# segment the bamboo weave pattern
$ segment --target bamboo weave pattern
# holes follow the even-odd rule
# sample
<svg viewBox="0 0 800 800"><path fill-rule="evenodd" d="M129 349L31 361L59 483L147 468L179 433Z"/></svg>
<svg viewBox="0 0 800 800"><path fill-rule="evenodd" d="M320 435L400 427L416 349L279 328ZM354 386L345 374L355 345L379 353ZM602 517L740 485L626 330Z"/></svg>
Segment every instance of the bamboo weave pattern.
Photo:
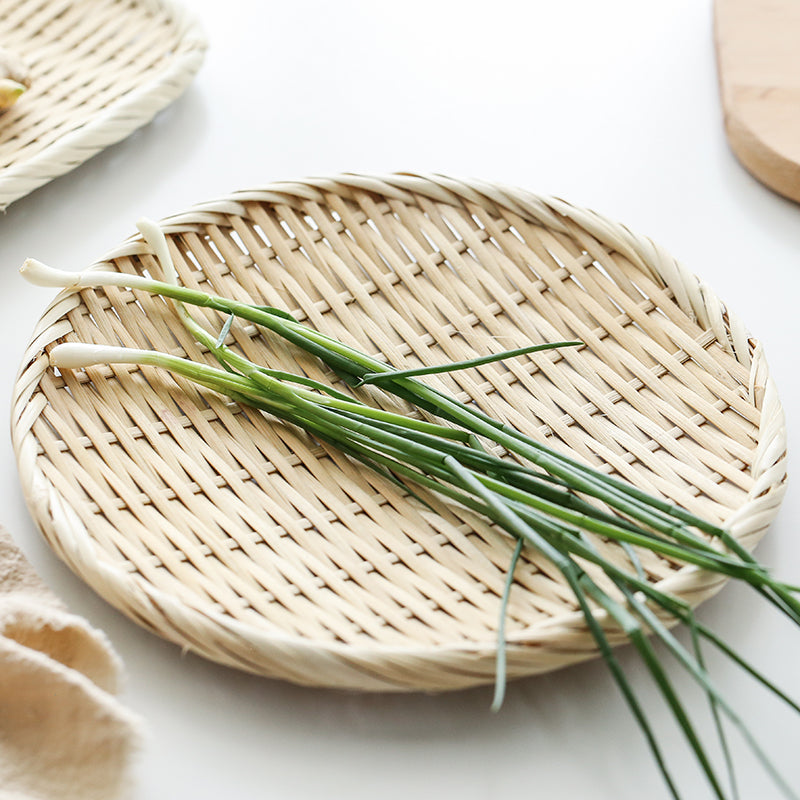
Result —
<svg viewBox="0 0 800 800"><path fill-rule="evenodd" d="M31 86L14 107L0 117L0 209L86 161L102 149L121 140L146 123L182 93L201 65L206 46L205 38L192 14L165 0L0 0L0 36L3 46L25 59L31 69Z"/></svg>
<svg viewBox="0 0 800 800"><path fill-rule="evenodd" d="M135 292L111 288L61 293L47 309L33 334L15 389L12 429L22 482L32 514L56 552L95 590L142 626L221 663L303 684L381 691L459 688L493 681L499 602L514 543L463 508L430 497L435 514L383 479L288 427L154 369L114 366L60 374L48 367L47 350L64 339L149 347L210 361L183 330L168 302ZM759 346L708 288L654 243L588 210L512 188L433 175L347 176L276 184L209 202L162 221L183 284L287 310L304 322L402 368L458 360L541 341L580 339L585 345L425 379L540 439L716 521L727 520L736 537L752 548L771 522L784 492L786 441L782 410ZM546 561L529 551L515 573L507 624L509 676L531 675L596 655L565 581ZM228 341L255 361L329 381L333 378L312 358L248 326L234 322ZM647 576L696 605L722 587L721 579L644 552ZM108 254L97 267L160 275L141 238L133 237ZM197 316L217 331L224 321L210 311ZM388 407L396 402L371 389L373 400ZM624 560L624 553L601 541L607 553Z"/></svg>

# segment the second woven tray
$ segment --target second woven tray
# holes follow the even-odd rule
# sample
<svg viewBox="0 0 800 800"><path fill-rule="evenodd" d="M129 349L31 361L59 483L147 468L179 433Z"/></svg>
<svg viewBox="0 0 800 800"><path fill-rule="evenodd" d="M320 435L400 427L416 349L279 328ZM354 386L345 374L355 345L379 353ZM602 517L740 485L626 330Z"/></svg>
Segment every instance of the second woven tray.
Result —
<svg viewBox="0 0 800 800"><path fill-rule="evenodd" d="M431 498L435 512L404 495L398 488L295 430L153 369L99 367L60 374L48 366L48 349L64 339L147 346L208 360L181 328L170 305L146 295L112 289L61 293L35 329L15 390L12 427L22 483L32 515L58 554L95 590L139 624L206 657L246 670L306 684L374 690L454 689L493 681L499 605L513 544L467 510ZM403 367L452 361L546 340L581 339L586 347L541 354L429 380L558 448L716 521L727 521L735 536L751 548L765 531L782 498L785 478L784 417L759 347L709 290L653 243L589 211L507 187L435 177L397 175L388 177L350 176L271 185L204 204L162 222L183 283L282 308L314 327ZM533 552L517 568L508 613L508 670L511 677L544 671L596 655L572 596L557 571ZM233 325L234 344L255 361L331 380L315 360L247 326ZM722 580L648 553L642 559L649 579L697 604L720 588ZM138 236L109 253L104 268L158 274L158 266ZM223 324L208 314L209 327Z"/></svg>
<svg viewBox="0 0 800 800"><path fill-rule="evenodd" d="M85 162L99 151L123 139L149 121L184 91L201 66L206 47L205 36L191 11L167 0L0 0L0 43L29 64L31 86L14 107L0 117L0 209Z"/></svg>

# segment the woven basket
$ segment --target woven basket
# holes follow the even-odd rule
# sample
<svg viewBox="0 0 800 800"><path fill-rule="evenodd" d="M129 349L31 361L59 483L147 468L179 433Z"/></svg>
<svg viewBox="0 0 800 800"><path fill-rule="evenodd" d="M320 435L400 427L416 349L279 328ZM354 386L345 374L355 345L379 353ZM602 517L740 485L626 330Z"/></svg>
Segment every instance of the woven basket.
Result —
<svg viewBox="0 0 800 800"><path fill-rule="evenodd" d="M199 69L206 47L205 37L191 14L165 0L0 0L0 36L3 46L26 59L31 71L31 87L11 110L0 116L0 209L86 161L102 149L125 138L179 96Z"/></svg>
<svg viewBox="0 0 800 800"><path fill-rule="evenodd" d="M59 374L48 366L47 350L65 339L152 347L209 360L184 333L169 303L124 289L62 292L48 308L33 335L16 387L12 430L22 483L32 515L57 553L102 596L140 624L184 647L238 668L305 684L373 690L454 689L493 681L500 598L514 543L468 511L431 497L431 511L390 483L309 440L303 433L152 368L102 367ZM300 320L403 367L455 360L544 340L582 339L586 347L554 351L429 380L526 432L716 521L726 521L745 546L753 547L775 514L785 487L784 417L759 347L705 286L656 245L589 211L514 189L436 177L397 175L388 177L351 176L272 185L202 205L162 222L183 283L287 309ZM509 675L527 676L596 655L567 586L551 565L530 551L515 573L507 624ZM256 361L331 380L314 359L245 325L233 325L231 342ZM646 553L642 556L649 579L697 604L721 588L722 579ZM104 268L158 274L158 265L136 236L106 256ZM204 320L217 328L224 322L209 312ZM606 554L623 558L612 544Z"/></svg>

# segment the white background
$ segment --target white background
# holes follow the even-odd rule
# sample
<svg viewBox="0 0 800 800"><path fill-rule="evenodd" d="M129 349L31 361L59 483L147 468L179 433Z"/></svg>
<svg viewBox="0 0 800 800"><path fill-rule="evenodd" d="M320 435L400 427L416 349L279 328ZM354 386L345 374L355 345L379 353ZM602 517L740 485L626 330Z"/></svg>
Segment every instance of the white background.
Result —
<svg viewBox="0 0 800 800"><path fill-rule="evenodd" d="M800 208L763 188L738 165L726 145L717 93L710 0L529 0L525 2L317 0L194 0L211 42L205 63L191 88L147 128L15 204L0 220L0 351L5 415L26 340L52 293L25 285L16 270L27 255L66 269L86 266L131 233L139 216L159 218L201 201L275 180L355 172L422 171L506 182L588 206L660 242L703 278L763 343L791 426L800 415L797 348L800 267ZM285 798L570 798L627 800L668 797L639 732L600 662L512 684L502 713L489 713L490 689L435 696L373 696L309 690L246 675L206 662L141 630L97 597L57 561L32 524L22 498L8 437L0 440L0 522L7 526L48 584L76 611L106 632L127 665L126 703L146 720L146 740L135 767L134 800ZM703 608L700 616L786 688L800 694L800 636L749 592L730 587ZM789 715L731 666L720 664L718 681L791 781L800 791L800 718ZM800 582L799 499L791 491L759 555L786 578ZM670 713L656 706L652 713L687 799L711 797L670 721ZM737 746L743 799L779 796L743 748ZM629 652L622 659L636 673L636 688L653 702L656 697Z"/></svg>

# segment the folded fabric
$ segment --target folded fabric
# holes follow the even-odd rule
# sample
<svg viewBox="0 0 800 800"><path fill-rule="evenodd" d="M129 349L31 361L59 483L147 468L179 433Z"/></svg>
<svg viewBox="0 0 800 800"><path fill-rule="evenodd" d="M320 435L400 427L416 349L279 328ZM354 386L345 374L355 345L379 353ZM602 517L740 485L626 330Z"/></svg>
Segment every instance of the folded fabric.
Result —
<svg viewBox="0 0 800 800"><path fill-rule="evenodd" d="M115 800L125 796L129 786L128 771L132 755L138 746L138 719L114 696L118 688L121 665L104 634L91 627L85 620L69 612L42 583L6 532L0 529L0 800Z"/></svg>

